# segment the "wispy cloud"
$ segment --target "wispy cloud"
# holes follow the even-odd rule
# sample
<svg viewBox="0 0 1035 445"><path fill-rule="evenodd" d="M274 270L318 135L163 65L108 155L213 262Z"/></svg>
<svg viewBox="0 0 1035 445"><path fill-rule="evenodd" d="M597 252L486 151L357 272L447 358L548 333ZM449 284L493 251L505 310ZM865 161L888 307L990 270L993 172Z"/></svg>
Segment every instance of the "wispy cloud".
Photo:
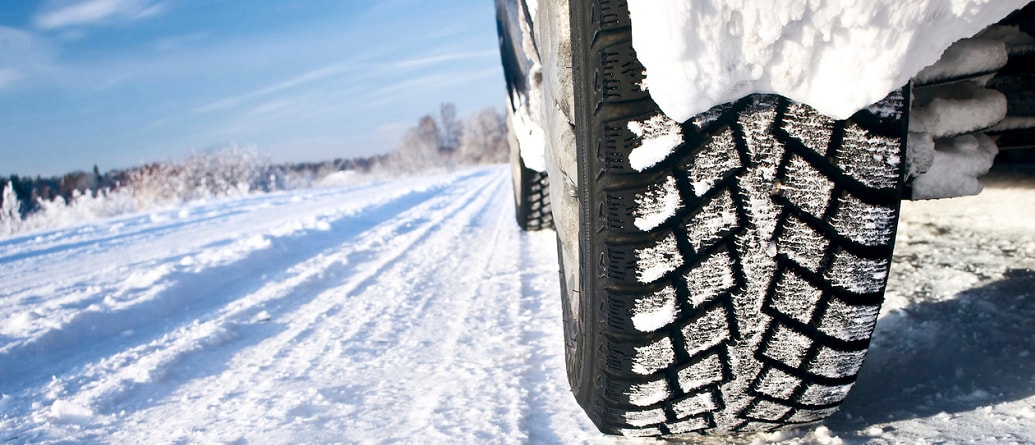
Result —
<svg viewBox="0 0 1035 445"><path fill-rule="evenodd" d="M411 68L437 64L452 61L483 58L499 58L499 51L494 48L489 50L465 51L444 53L440 54L409 59L397 62L395 66L399 68Z"/></svg>
<svg viewBox="0 0 1035 445"><path fill-rule="evenodd" d="M345 66L340 64L334 64L325 67L309 71L287 80L243 94L226 98L195 108L192 112L199 113L203 113L225 109L234 107L251 100L263 97L288 89L323 79L342 72L345 70Z"/></svg>
<svg viewBox="0 0 1035 445"><path fill-rule="evenodd" d="M364 104L369 107L379 107L395 102L404 101L418 93L433 90L438 90L493 76L501 76L502 68L495 67L487 69L464 72L447 72L427 75L394 84L384 87L371 90Z"/></svg>
<svg viewBox="0 0 1035 445"><path fill-rule="evenodd" d="M52 70L52 50L49 44L38 36L18 29L0 26L0 69L0 90L11 88L16 84L27 79L39 78Z"/></svg>
<svg viewBox="0 0 1035 445"><path fill-rule="evenodd" d="M23 77L22 75L13 69L5 68L0 68L0 90L12 84Z"/></svg>
<svg viewBox="0 0 1035 445"><path fill-rule="evenodd" d="M70 3L54 4L37 14L34 19L34 23L37 28L43 30L53 30L73 26L79 26L90 25L113 20L123 20L130 21L153 16L161 12L165 8L162 4L153 0L87 0Z"/></svg>
<svg viewBox="0 0 1035 445"><path fill-rule="evenodd" d="M190 34L178 35L157 40L152 46L156 51L170 51L183 49L203 41L208 38L208 34L204 33L188 33Z"/></svg>

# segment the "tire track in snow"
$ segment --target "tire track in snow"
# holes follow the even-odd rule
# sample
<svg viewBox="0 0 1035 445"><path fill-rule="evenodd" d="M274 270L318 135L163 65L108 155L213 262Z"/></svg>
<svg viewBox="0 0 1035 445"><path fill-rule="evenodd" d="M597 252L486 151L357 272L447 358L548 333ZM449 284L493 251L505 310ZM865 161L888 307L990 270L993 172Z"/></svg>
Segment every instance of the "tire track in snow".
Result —
<svg viewBox="0 0 1035 445"><path fill-rule="evenodd" d="M18 236L0 242L0 266L0 280L5 283L4 294L11 295L30 292L43 295L62 296L70 302L91 304L95 302L72 294L84 289L101 288L93 293L100 294L120 291L119 283L107 283L105 279L135 271L147 271L172 259L179 260L193 255L210 256L212 252L224 251L244 234L284 236L288 232L287 227L295 226L302 231L306 222L315 223L321 218L334 218L362 211L364 207L386 204L388 200L398 198L398 185L391 182L345 189L320 189L260 195L198 203L141 214L119 217L107 222L91 222L81 227ZM453 178L426 178L407 190L435 186ZM48 311L68 306L49 297L46 302ZM140 249L141 245L167 246L171 249ZM191 230L168 231L170 225ZM68 275L67 268L75 269L76 273ZM5 300L0 293L0 308ZM301 219L293 214L307 215ZM98 256L107 261L97 261Z"/></svg>
<svg viewBox="0 0 1035 445"><path fill-rule="evenodd" d="M152 286L138 302L115 310L83 310L37 336L9 343L0 349L0 393L10 393L21 385L48 378L35 371L46 365L60 374L79 363L96 361L98 357L116 353L120 345L116 342L105 348L103 339L116 338L129 332L141 345L172 331L184 320L189 323L221 304L259 289L261 282L254 277L277 273L289 265L303 261L332 246L350 241L367 226L395 215L399 208L411 208L425 202L442 199L439 195L448 184L412 189L382 201L368 199L360 208L337 215L335 220L326 221L325 230L302 230L281 236L262 236L268 241L244 250L243 256L235 261L195 271L171 267L148 279L146 285Z"/></svg>
<svg viewBox="0 0 1035 445"><path fill-rule="evenodd" d="M332 288L340 279L348 279L345 287L357 288L370 282L382 268L410 250L411 246L425 238L431 229L441 224L441 219L470 202L474 196L485 195L485 189L499 191L500 187L484 187L485 183L501 184L503 177L498 173L491 175L482 173L463 178L448 188L433 190L435 196L415 206L395 203L379 215L366 215L362 217L371 228L357 237L357 241L328 249L312 260L294 267L304 276L266 287L279 287L290 295L280 298L283 307L275 308L271 301L262 299L274 322L256 325L239 321L248 318L240 308L249 305L253 314L260 311L253 306L242 302L259 294L278 294L270 289L231 301L228 306L236 309L231 316L218 317L208 322L191 322L155 341L105 359L84 373L65 378L63 392L73 393L69 398L79 405L105 412L117 410L128 392L147 393L147 399L161 398L162 394L138 388L161 382L164 374L176 370L167 369L185 363L186 357L177 355L232 355L235 346L247 347L255 343L256 332L243 333L233 332L248 329L267 329L270 336L278 332L297 331L285 336L281 345L274 348L291 348L290 344L307 333L333 310L340 310L339 298L328 298L328 292L321 293L321 288ZM304 323L286 322L282 330L255 327L277 325L278 311L303 313ZM206 374L223 373L225 365L210 367ZM468 197L447 192L453 188L463 188ZM88 382L77 389L74 382L85 378ZM225 362L226 356L208 362ZM260 356L269 357L267 346ZM327 307L316 308L322 299ZM248 341L236 341L235 337L244 338ZM368 264L357 260L370 260Z"/></svg>
<svg viewBox="0 0 1035 445"><path fill-rule="evenodd" d="M183 266L180 260L199 253L166 252L164 257L134 257L134 264L144 264L137 279L153 291L128 290L118 314L102 321L114 324L131 314L140 318L126 338L113 326L107 335L91 333L47 352L57 363L38 362L38 371L19 374L21 390L10 391L7 381L0 381L0 393L9 394L0 425L0 441L47 443L65 440L128 443L176 442L361 443L419 440L424 443L568 443L592 441L592 430L567 390L564 378L553 232L525 234L514 225L508 170L495 168L463 176L422 193L409 188L398 197L351 212L332 213L308 226L276 235L269 228L202 244L220 252L218 260ZM233 251L234 239L247 241L257 233L268 243L266 247ZM133 308L157 298L169 299L165 315ZM85 333L86 323L61 325L65 334ZM21 356L31 359L31 352L20 343ZM11 364L0 354L0 367Z"/></svg>
<svg viewBox="0 0 1035 445"><path fill-rule="evenodd" d="M396 203L377 215L363 215L375 226L350 241L292 267L297 273L285 280L270 282L255 292L234 300L204 322L192 322L157 342L161 348L144 352L121 353L109 360L119 366L99 366L111 370L111 375L77 394L76 400L109 412L133 392L146 393L148 401L140 406L151 405L150 400L160 400L176 388L163 385L164 391L140 390L137 386L145 387L188 361L188 356L196 361L204 356L211 357L204 366L192 366L189 371L180 372L179 378L193 379L226 371L226 357L255 345L268 338L284 337L284 341L272 350L291 350L290 344L296 342L340 304L330 299L331 307L325 307L319 300L326 291L340 290L339 283L344 277L365 277L365 282L426 236L425 215L441 207L447 214L454 207L462 206L464 201L436 189L437 196L413 206ZM383 248L385 239L397 239L403 242L391 247L388 253L356 261L356 257ZM305 314L306 323L271 322L293 313ZM128 365L120 363L126 354L137 359ZM482 178L472 176L463 180L469 183ZM145 378L138 378L143 370ZM271 349L267 344L264 351Z"/></svg>
<svg viewBox="0 0 1035 445"><path fill-rule="evenodd" d="M486 265L484 260L502 253L504 257L516 254L516 230L512 225L505 175L497 175L491 187L476 186L457 208L431 216L425 233L403 251L404 256L386 263L377 280L360 287L365 279L353 279L344 288L355 293L328 291L294 314L310 320L288 322L296 333L283 332L275 339L236 357L233 366L243 374L230 373L208 379L176 393L197 406L188 412L201 412L229 397L242 403L220 414L241 421L241 412L277 413L277 418L303 414L308 423L286 424L258 419L246 427L260 437L277 432L290 432L295 440L318 442L366 437L428 438L431 442L454 443L479 429L494 438L513 436L519 426L521 387L511 368L497 366L503 354L513 368L514 359L524 360L519 335L508 331L493 343L504 353L484 354L485 349L464 333L471 323L483 322L492 331L518 301L511 292L512 305L503 300L484 301L478 308L469 300L486 297L484 282L497 286L504 281L518 289L513 270L477 272ZM468 400L480 398L470 391L488 391L506 381L505 394L471 404ZM471 407L496 407L491 422L458 419L483 414ZM463 255L450 248L463 236L480 251ZM275 385L279 396L272 401L265 390L249 391L248 385ZM441 385L442 379L455 379L461 394L452 394ZM203 435L190 440L234 441L241 438ZM507 244L492 249L491 239L502 236ZM159 414L168 419L183 415L180 410ZM461 275L460 282L445 274L446 269ZM146 439L148 433L136 433L125 438ZM207 388L219 388L217 394L205 394ZM483 276L499 275L496 280L482 280ZM484 384L464 383L467 378ZM347 306L333 300L347 300Z"/></svg>

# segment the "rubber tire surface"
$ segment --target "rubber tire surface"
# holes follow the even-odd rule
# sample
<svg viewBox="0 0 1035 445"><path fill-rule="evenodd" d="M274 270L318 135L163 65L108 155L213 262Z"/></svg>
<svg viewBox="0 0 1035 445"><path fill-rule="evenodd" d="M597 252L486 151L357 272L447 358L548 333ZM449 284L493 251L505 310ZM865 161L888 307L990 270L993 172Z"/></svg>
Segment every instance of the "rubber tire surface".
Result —
<svg viewBox="0 0 1035 445"><path fill-rule="evenodd" d="M777 96L757 95L715 108L676 127L685 141L654 165L636 171L628 160L643 140L629 129L629 123L665 120L647 92L640 90L643 70L632 50L628 14L623 1L571 2L580 208L579 293L563 290L568 374L575 397L601 432L636 436L763 431L818 421L835 412L853 384L865 356L886 285L901 199L908 98L904 89L844 121L827 119L808 107Z"/></svg>
<svg viewBox="0 0 1035 445"><path fill-rule="evenodd" d="M551 210L549 180L547 173L529 169L517 155L516 165L512 167L514 184L516 221L523 230L530 231L535 231L553 228L553 218Z"/></svg>

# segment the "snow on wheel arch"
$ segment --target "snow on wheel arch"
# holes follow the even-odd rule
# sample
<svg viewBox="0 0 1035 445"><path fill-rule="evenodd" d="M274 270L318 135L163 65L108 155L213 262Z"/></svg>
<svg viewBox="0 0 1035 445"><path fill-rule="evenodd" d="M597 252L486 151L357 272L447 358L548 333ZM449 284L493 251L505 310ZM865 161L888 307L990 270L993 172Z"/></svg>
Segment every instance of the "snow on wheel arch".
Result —
<svg viewBox="0 0 1035 445"><path fill-rule="evenodd" d="M752 93L775 93L809 105L828 116L841 120L886 96L936 60L954 41L971 36L1029 2L1025 0L919 0L906 2L899 0L775 0L769 3L752 0L629 0L634 48L647 73L645 83L655 101L668 116L681 122L718 104L731 102Z"/></svg>

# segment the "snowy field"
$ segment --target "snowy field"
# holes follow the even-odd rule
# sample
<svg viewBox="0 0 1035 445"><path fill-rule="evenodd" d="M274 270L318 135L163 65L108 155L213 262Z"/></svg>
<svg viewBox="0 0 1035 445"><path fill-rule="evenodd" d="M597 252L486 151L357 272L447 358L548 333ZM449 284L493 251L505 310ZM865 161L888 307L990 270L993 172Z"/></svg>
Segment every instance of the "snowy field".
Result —
<svg viewBox="0 0 1035 445"><path fill-rule="evenodd" d="M498 167L356 187L312 189L212 201L0 239L0 443L428 443L637 444L657 441L610 438L598 435L568 393L564 371L554 234L519 232L514 221L508 167ZM842 410L819 427L739 438L746 443L1033 443L1035 438L1035 187L1000 180L976 198L905 204L889 293L869 359Z"/></svg>

